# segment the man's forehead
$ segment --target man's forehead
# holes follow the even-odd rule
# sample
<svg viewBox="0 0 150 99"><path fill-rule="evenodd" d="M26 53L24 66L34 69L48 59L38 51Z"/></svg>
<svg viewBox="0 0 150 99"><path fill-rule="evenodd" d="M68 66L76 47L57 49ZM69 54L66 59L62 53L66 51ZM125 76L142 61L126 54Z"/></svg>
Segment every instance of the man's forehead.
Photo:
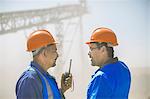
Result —
<svg viewBox="0 0 150 99"><path fill-rule="evenodd" d="M94 43L89 43L91 44L88 44L90 48L96 47L98 46Z"/></svg>
<svg viewBox="0 0 150 99"><path fill-rule="evenodd" d="M52 50L57 49L56 44L52 44L54 45L50 45L50 49L54 49Z"/></svg>

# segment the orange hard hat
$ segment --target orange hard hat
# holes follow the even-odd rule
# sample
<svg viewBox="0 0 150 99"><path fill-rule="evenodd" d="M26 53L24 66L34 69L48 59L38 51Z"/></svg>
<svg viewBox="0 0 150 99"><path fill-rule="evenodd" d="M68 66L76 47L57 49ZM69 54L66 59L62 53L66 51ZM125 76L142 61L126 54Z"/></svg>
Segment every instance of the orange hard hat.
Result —
<svg viewBox="0 0 150 99"><path fill-rule="evenodd" d="M30 51L28 52L33 51L37 49L40 48L49 44L56 44L56 43L53 37L50 32L49 32L46 30L38 30L36 31L35 31L29 35L28 39L27 40L27 51Z"/></svg>
<svg viewBox="0 0 150 99"><path fill-rule="evenodd" d="M110 29L108 28L103 27L99 28L97 28L97 29L93 31L95 32L93 32L89 42L86 42L86 44L89 44L93 42L105 42L110 43L114 46L117 46L118 45L116 36L114 32Z"/></svg>

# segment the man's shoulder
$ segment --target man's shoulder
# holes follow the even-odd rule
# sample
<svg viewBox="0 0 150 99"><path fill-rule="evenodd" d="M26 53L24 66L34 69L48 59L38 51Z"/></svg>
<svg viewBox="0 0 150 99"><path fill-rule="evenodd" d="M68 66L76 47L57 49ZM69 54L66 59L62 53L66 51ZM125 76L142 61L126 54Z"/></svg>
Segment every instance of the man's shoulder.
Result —
<svg viewBox="0 0 150 99"><path fill-rule="evenodd" d="M121 61L119 61L115 64L122 69L130 71L129 70L129 69L127 65L123 62Z"/></svg>
<svg viewBox="0 0 150 99"><path fill-rule="evenodd" d="M26 76L30 78L34 78L38 76L37 72L32 70L29 70L25 71Z"/></svg>
<svg viewBox="0 0 150 99"><path fill-rule="evenodd" d="M25 81L23 80L29 81L33 81L38 79L39 78L37 73L35 72L37 71L31 70L26 70L26 72L25 70L21 76L20 75L19 81Z"/></svg>
<svg viewBox="0 0 150 99"><path fill-rule="evenodd" d="M42 88L41 81L40 81L38 76L36 72L36 71L27 70L22 73L24 74L22 74L17 82L16 87L16 95L19 96L17 95L22 95L32 93L34 93L34 90L37 89L38 89L38 90ZM20 94L21 93L23 94Z"/></svg>

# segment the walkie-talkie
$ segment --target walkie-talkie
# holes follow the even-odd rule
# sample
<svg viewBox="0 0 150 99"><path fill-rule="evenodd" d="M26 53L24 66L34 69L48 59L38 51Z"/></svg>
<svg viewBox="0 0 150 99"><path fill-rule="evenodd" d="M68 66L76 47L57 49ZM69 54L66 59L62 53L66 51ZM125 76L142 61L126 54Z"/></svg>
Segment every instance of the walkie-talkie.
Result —
<svg viewBox="0 0 150 99"><path fill-rule="evenodd" d="M68 88L72 87L72 80L73 82L71 71L72 59L70 59L69 70L69 71L62 74L61 84L61 88L65 89L63 91L65 92ZM74 89L74 82L73 85L73 89L72 92Z"/></svg>
<svg viewBox="0 0 150 99"><path fill-rule="evenodd" d="M69 76L71 72L72 59L70 59L69 70L69 71L64 73L64 79L63 79L65 83L66 81Z"/></svg>
<svg viewBox="0 0 150 99"><path fill-rule="evenodd" d="M69 71L69 75L71 70L72 59L70 59Z"/></svg>
<svg viewBox="0 0 150 99"><path fill-rule="evenodd" d="M69 70L68 72L65 72L65 78L69 77L69 75L71 71L72 59L70 59Z"/></svg>

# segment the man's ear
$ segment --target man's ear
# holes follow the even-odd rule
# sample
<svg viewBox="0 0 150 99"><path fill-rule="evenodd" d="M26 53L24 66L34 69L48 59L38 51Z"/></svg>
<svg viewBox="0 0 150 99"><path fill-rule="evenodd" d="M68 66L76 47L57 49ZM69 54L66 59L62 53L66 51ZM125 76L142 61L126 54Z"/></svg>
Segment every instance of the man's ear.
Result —
<svg viewBox="0 0 150 99"><path fill-rule="evenodd" d="M46 57L47 57L46 50L43 50L42 53L43 56Z"/></svg>
<svg viewBox="0 0 150 99"><path fill-rule="evenodd" d="M106 50L106 46L102 46L101 49L102 52L105 52Z"/></svg>

